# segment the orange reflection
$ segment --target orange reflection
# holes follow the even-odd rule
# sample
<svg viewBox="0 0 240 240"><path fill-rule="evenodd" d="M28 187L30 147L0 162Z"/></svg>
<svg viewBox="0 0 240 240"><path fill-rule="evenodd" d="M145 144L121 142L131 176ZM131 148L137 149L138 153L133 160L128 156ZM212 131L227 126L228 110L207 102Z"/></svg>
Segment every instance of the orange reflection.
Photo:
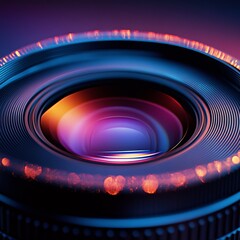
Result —
<svg viewBox="0 0 240 240"><path fill-rule="evenodd" d="M143 180L142 184L142 188L144 191L145 192L149 194L154 194L157 190L159 185L157 177L155 175L149 174L151 175L147 175L145 179Z"/></svg>
<svg viewBox="0 0 240 240"><path fill-rule="evenodd" d="M42 167L37 165L31 164L27 164L24 168L24 172L26 176L27 177L33 179L34 179L42 173Z"/></svg>
<svg viewBox="0 0 240 240"><path fill-rule="evenodd" d="M79 122L79 119L82 119L82 117L87 115L87 112L89 112L93 110L88 107L89 106L81 107L81 111L79 107L79 106L90 99L93 93L94 94L96 90L97 89L90 89L92 90L86 89L88 90L84 90L77 92L76 92L65 97L56 103L52 106L45 112L43 114L41 118L41 126L46 134L50 134L53 137L57 139L57 129L60 122L63 121L62 124L63 124L62 129L66 127L66 131L68 131L69 126L74 125L75 122Z"/></svg>
<svg viewBox="0 0 240 240"><path fill-rule="evenodd" d="M129 30L120 30L120 33L123 38L130 38L131 36L131 31Z"/></svg>
<svg viewBox="0 0 240 240"><path fill-rule="evenodd" d="M126 181L124 177L120 175L118 176L111 176L107 177L104 181L104 187L106 192L111 195L117 195L124 187Z"/></svg>
<svg viewBox="0 0 240 240"><path fill-rule="evenodd" d="M2 158L2 161L1 162L4 167L9 167L10 165L10 160L7 158Z"/></svg>
<svg viewBox="0 0 240 240"><path fill-rule="evenodd" d="M73 173L69 173L68 176L68 183L71 185L75 185L79 184L80 180L80 178L76 173L72 172Z"/></svg>
<svg viewBox="0 0 240 240"><path fill-rule="evenodd" d="M240 163L240 158L237 156L233 156L232 159L232 163L236 165Z"/></svg>
<svg viewBox="0 0 240 240"><path fill-rule="evenodd" d="M55 43L58 44L59 44L60 37L56 36L54 38Z"/></svg>
<svg viewBox="0 0 240 240"><path fill-rule="evenodd" d="M73 40L73 33L69 33L67 36L68 40L71 41Z"/></svg>
<svg viewBox="0 0 240 240"><path fill-rule="evenodd" d="M100 33L100 31L98 30L94 30L93 32L93 36L98 37Z"/></svg>
<svg viewBox="0 0 240 240"><path fill-rule="evenodd" d="M226 62L236 68L240 70L240 64L238 60L218 50L208 46L196 41L193 41L176 36L167 34L160 34L152 32L145 32L147 33L142 32L127 30L115 30L107 32L102 32L98 30L90 32L86 32L85 35L92 37L96 39L100 36L109 36L107 37L116 36L120 36L125 39L126 38L137 37L146 38L158 41L168 42L172 42L177 44L181 44L188 47L202 51L219 59ZM71 33L67 35L62 37L57 37L57 36L53 38L48 40L49 43L55 42L55 44L59 44L60 41L64 42L70 40L71 42L73 37ZM0 66L2 66L9 61L19 57L17 52L14 56L14 58L11 58L11 54L1 59L0 60ZM21 55L28 54L31 50L31 48L25 48L21 50ZM37 46L42 48L42 42L39 42L31 47Z"/></svg>
<svg viewBox="0 0 240 240"><path fill-rule="evenodd" d="M15 52L16 56L20 57L21 55L19 51L17 49Z"/></svg>
<svg viewBox="0 0 240 240"><path fill-rule="evenodd" d="M43 48L43 47L41 43L42 42L37 42L37 46L39 46L42 50Z"/></svg>
<svg viewBox="0 0 240 240"><path fill-rule="evenodd" d="M180 172L175 173L171 174L171 182L174 186L178 187L182 186L186 183L186 179L185 175Z"/></svg>
<svg viewBox="0 0 240 240"><path fill-rule="evenodd" d="M206 176L207 172L207 170L205 166L200 165L196 167L195 170L196 173L199 178L202 182L205 182L203 178Z"/></svg>
<svg viewBox="0 0 240 240"><path fill-rule="evenodd" d="M202 177L206 176L207 172L206 168L205 167L205 166L200 165L196 167L195 170L196 174L200 177Z"/></svg>
<svg viewBox="0 0 240 240"><path fill-rule="evenodd" d="M147 35L149 39L153 39L156 38L156 33L152 32L148 32Z"/></svg>
<svg viewBox="0 0 240 240"><path fill-rule="evenodd" d="M216 169L218 173L221 173L222 171L222 167L223 167L221 162L219 161L214 161L214 164Z"/></svg>

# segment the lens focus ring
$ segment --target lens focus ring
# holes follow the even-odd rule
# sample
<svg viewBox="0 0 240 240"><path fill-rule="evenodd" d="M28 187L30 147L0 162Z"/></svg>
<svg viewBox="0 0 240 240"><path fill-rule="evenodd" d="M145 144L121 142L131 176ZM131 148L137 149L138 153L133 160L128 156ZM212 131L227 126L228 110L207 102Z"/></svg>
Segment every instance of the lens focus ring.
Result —
<svg viewBox="0 0 240 240"><path fill-rule="evenodd" d="M240 210L239 212L240 201L236 204L235 204L209 215L189 221L171 225L155 227L137 228L128 228L124 229L118 228L113 228L79 227L78 225L62 223L56 220L45 221L30 215L24 215L20 212L2 205L1 218L2 220L1 225L1 229L5 234L2 233L3 239L14 240L10 235L21 236L21 239L34 239L38 240L43 239L73 239L73 240L85 238L86 240L91 239L146 239L150 240L157 239L163 239L167 240L178 239L182 240L185 239L197 239L201 240L210 239L216 239L216 234L223 237L218 238L219 240L226 239L237 239L240 233L239 226L240 222L239 218Z"/></svg>

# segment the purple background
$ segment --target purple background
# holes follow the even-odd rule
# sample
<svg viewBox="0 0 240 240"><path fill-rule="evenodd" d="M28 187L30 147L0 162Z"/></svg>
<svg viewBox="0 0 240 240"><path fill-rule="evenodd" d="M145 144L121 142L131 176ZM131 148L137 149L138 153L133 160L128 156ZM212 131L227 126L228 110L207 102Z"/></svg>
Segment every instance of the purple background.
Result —
<svg viewBox="0 0 240 240"><path fill-rule="evenodd" d="M213 0L205 1L192 1L170 0L166 1L138 0L115 0L103 1L99 0L57 1L56 0L10 1L5 1L0 3L0 56L4 56L12 51L31 43L47 38L72 32L80 32L94 30L102 30L125 29L148 31L153 31L161 33L167 33L202 42L225 52L240 59L240 1L217 1Z"/></svg>

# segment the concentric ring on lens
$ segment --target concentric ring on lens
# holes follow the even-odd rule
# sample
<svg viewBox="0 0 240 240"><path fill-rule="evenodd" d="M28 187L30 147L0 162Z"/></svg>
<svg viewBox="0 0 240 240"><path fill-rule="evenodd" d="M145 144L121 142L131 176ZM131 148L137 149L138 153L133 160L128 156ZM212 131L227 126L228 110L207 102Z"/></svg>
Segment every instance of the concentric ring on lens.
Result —
<svg viewBox="0 0 240 240"><path fill-rule="evenodd" d="M114 84L109 81L105 84L103 80L98 81L98 86L90 85L86 88L76 91L65 96L43 111L40 121L40 126L45 137L52 143L65 152L81 158L99 162L123 164L124 163L134 163L148 161L157 156L161 156L177 148L190 137L196 127L196 117L192 108L185 102L186 109L179 100L175 98L176 92L165 87L157 87L144 81L127 79L114 79Z"/></svg>

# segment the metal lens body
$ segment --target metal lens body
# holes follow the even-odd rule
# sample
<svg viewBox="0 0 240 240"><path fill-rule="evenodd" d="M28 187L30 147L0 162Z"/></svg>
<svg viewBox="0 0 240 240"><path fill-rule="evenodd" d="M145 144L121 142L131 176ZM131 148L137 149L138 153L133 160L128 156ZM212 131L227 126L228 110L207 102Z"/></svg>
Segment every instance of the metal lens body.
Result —
<svg viewBox="0 0 240 240"><path fill-rule="evenodd" d="M52 240L133 239L165 240L182 239L238 239L240 228L240 130L240 102L239 98L240 68L239 61L222 52L200 43L169 35L123 31L95 32L80 34L71 34L39 42L14 52L0 60L0 235L3 239L26 240L37 240L48 239Z"/></svg>

